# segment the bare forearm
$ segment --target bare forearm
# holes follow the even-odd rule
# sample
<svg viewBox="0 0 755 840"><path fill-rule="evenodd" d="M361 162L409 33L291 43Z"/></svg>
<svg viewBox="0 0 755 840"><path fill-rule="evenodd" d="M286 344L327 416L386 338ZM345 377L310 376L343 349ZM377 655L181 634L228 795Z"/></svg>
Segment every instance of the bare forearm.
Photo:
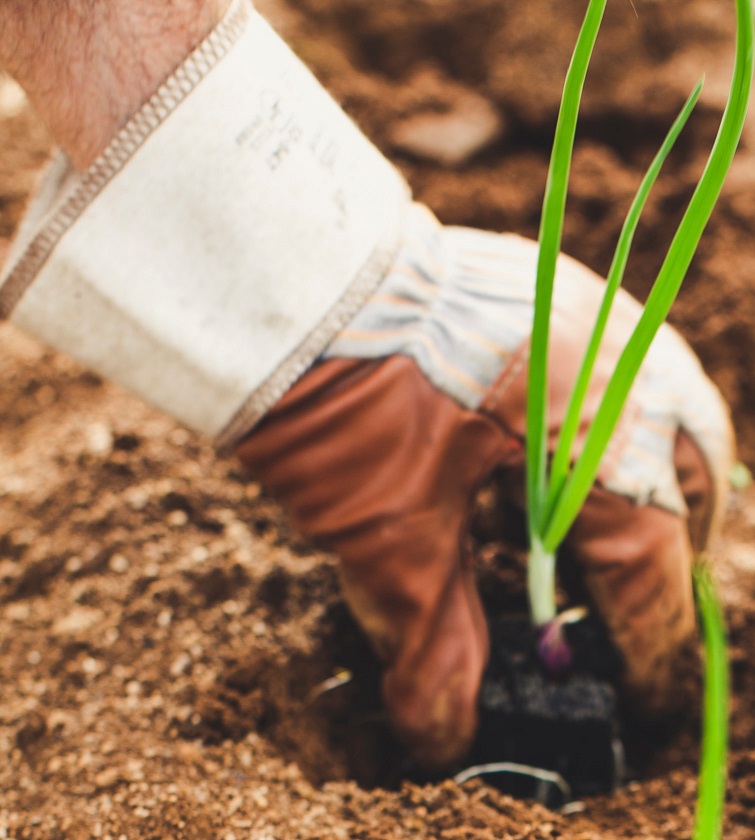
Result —
<svg viewBox="0 0 755 840"><path fill-rule="evenodd" d="M78 169L85 169L105 147L116 132L147 99L183 58L210 30L228 7L230 0L0 0L0 65L16 78L51 129L56 139Z"/></svg>

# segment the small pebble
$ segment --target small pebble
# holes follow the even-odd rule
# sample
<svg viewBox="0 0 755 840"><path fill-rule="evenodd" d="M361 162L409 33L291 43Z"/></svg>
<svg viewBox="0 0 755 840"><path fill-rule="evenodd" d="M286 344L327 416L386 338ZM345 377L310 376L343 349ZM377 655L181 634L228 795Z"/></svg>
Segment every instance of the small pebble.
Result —
<svg viewBox="0 0 755 840"><path fill-rule="evenodd" d="M63 616L56 621L52 628L52 632L57 635L74 634L92 629L97 624L101 621L104 616L101 610L84 606L77 606L69 613Z"/></svg>
<svg viewBox="0 0 755 840"><path fill-rule="evenodd" d="M122 554L114 554L109 561L109 566L110 570L117 574L123 574L127 572L130 566L128 558Z"/></svg>
<svg viewBox="0 0 755 840"><path fill-rule="evenodd" d="M104 636L104 640L107 645L111 645L115 643L118 639L120 637L120 633L117 627L110 627L105 631Z"/></svg>
<svg viewBox="0 0 755 840"><path fill-rule="evenodd" d="M204 546L197 546L192 549L189 556L192 561L198 564L203 562L207 560L209 556L209 550Z"/></svg>
<svg viewBox="0 0 755 840"><path fill-rule="evenodd" d="M497 139L503 132L503 120L494 105L482 97L470 91L447 111L416 113L397 123L392 130L391 139L396 148L420 158L450 167L463 165L477 153Z"/></svg>
<svg viewBox="0 0 755 840"><path fill-rule="evenodd" d="M170 609L164 609L157 615L157 622L158 626L162 627L166 627L170 625L172 620L173 615L173 611Z"/></svg>
<svg viewBox="0 0 755 840"><path fill-rule="evenodd" d="M168 438L170 443L176 446L185 446L189 441L192 435L187 430L180 428L170 431Z"/></svg>
<svg viewBox="0 0 755 840"><path fill-rule="evenodd" d="M66 571L70 574L75 574L80 571L83 567L83 561L81 557L74 555L69 558L66 562L65 567Z"/></svg>
<svg viewBox="0 0 755 840"><path fill-rule="evenodd" d="M181 653L173 662L170 667L169 670L170 675L175 678L185 673L191 664L191 657L185 653Z"/></svg>
<svg viewBox="0 0 755 840"><path fill-rule="evenodd" d="M12 621L25 621L30 617L31 611L29 605L25 603L18 602L8 604L4 609L7 618Z"/></svg>
<svg viewBox="0 0 755 840"><path fill-rule="evenodd" d="M178 509L170 512L165 519L170 527L181 527L187 524L188 520L188 514L183 510Z"/></svg>
<svg viewBox="0 0 755 840"><path fill-rule="evenodd" d="M100 668L99 663L93 657L88 657L83 660L82 665L82 670L88 674L93 675L99 672Z"/></svg>
<svg viewBox="0 0 755 840"><path fill-rule="evenodd" d="M97 423L89 426L86 432L86 451L92 455L103 455L108 453L112 450L113 442L113 437L112 430L104 424Z"/></svg>
<svg viewBox="0 0 755 840"><path fill-rule="evenodd" d="M261 637L265 636L267 633L267 626L265 622L260 620L256 622L252 627L252 631L256 636Z"/></svg>

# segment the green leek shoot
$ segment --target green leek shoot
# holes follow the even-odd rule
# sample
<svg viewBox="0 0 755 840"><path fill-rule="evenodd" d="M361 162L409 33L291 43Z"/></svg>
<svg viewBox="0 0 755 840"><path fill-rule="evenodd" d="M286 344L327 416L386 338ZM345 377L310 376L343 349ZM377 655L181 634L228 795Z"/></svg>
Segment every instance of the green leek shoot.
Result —
<svg viewBox="0 0 755 840"><path fill-rule="evenodd" d="M735 62L729 96L719 130L705 168L671 244L636 327L619 360L575 464L569 465L583 400L612 301L621 280L629 250L646 198L664 161L696 103L701 85L693 91L643 180L628 215L620 237L606 287L605 295L558 441L550 477L547 468L548 366L547 361L550 315L556 261L560 248L567 187L579 104L587 69L607 0L590 0L566 79L551 158L542 214L529 373L526 438L528 523L531 549L528 583L534 622L539 625L555 617L554 556L592 487L603 456L648 349L674 301L719 194L740 139L751 87L753 68L753 16L751 0L736 0L737 40Z"/></svg>

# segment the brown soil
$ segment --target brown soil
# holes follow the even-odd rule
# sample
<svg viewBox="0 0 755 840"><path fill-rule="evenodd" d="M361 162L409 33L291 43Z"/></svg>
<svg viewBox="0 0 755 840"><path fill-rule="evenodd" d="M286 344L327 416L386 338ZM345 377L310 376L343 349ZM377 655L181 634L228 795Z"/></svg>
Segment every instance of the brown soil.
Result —
<svg viewBox="0 0 755 840"><path fill-rule="evenodd" d="M697 723L691 720L670 736L641 774L615 795L588 799L581 810L566 816L508 798L479 784L415 784L402 779L401 753L386 735L374 700L374 668L338 597L333 560L314 551L294 533L277 507L229 461L216 458L211 446L92 374L5 326L0 327L0 781L0 838L438 838L684 838L690 835L696 786ZM535 234L559 89L583 5L537 0L518 4L489 0L382 0L260 0L260 7L381 147L403 168L418 195L446 221ZM697 112L650 204L626 278L631 291L644 295L713 138L731 64L732 4L709 0L612 2L586 92L566 228L565 249L603 272L631 192L677 108L702 71L708 80ZM750 232L755 220L755 119L750 119L738 160L671 318L695 346L732 405L745 461L755 464L754 296L750 286L755 264ZM755 645L755 490L735 495L716 563L727 606L733 667L732 746L726 837L734 840L755 837L755 675L749 656ZM48 152L48 137L28 109L0 96L0 258L17 223L35 174ZM480 108L501 118L487 123L489 132L451 168L405 143L407 119L437 117ZM344 666L356 670L356 681L316 698L316 687Z"/></svg>

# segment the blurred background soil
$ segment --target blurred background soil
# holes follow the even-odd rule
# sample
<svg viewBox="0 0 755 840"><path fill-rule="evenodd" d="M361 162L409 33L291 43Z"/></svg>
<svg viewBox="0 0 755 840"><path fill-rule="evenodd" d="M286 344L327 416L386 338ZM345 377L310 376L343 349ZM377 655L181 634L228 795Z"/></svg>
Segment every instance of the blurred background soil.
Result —
<svg viewBox="0 0 755 840"><path fill-rule="evenodd" d="M3 324L0 328L0 755L0 838L398 838L686 838L691 832L699 744L695 714L658 739L664 744L620 792L587 800L570 816L513 800L479 784L419 783L404 780L401 753L386 734L375 703L374 668L338 596L334 561L301 541L276 506L231 460L218 459L210 445L91 373ZM491 0L261 0L257 5L382 150L403 169L416 193L446 222L535 235L560 87L585 3ZM564 250L604 273L630 197L677 110L701 74L708 78L698 108L653 194L628 268L626 284L639 298L645 296L705 161L725 100L732 55L733 3L716 0L615 0L610 4L585 93L567 213ZM732 405L742 460L755 467L755 297L751 280L755 265L755 117L752 113L734 169L670 319L689 340ZM734 493L715 561L730 626L733 685L731 773L725 835L731 840L755 837L755 668L755 491ZM11 83L0 81L0 261L4 256L36 176L51 151L48 135ZM479 546L480 564L494 558L503 577L521 575L521 560L494 543ZM317 696L317 687L345 666L358 673L352 684Z"/></svg>

